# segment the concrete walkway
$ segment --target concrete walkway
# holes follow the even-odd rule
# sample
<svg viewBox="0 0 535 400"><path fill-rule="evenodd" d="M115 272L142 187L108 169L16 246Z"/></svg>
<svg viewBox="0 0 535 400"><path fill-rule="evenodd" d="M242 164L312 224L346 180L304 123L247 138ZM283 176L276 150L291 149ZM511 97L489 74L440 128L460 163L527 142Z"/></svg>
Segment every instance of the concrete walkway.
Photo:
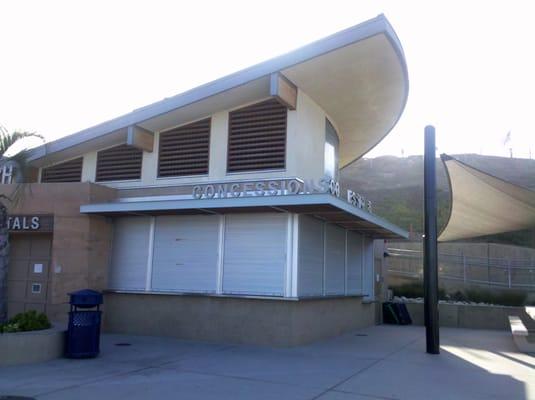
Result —
<svg viewBox="0 0 535 400"><path fill-rule="evenodd" d="M424 329L420 327L375 326L331 340L295 348L281 349L247 346L209 344L162 338L115 335L104 335L100 358L85 360L62 359L40 364L4 368L0 368L0 395L14 395L35 397L39 399L72 399L83 400L132 399L276 399L366 400L379 399L508 399L535 399L535 358L516 352L509 332L451 329L441 328L442 347L440 356L427 355L424 351L425 344ZM116 346L127 342L131 346Z"/></svg>

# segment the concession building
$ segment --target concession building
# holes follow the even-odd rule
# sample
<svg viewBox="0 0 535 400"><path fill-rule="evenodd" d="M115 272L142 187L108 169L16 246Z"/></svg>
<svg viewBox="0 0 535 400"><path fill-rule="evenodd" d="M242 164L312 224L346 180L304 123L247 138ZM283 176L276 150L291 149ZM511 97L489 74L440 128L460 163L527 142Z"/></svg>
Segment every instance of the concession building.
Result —
<svg viewBox="0 0 535 400"><path fill-rule="evenodd" d="M380 16L273 59L34 149L29 153L34 181L24 184L20 200L10 209L11 251L8 284L9 315L28 309L44 310L53 320L65 318L69 292L87 287L105 292L104 329L110 332L172 336L189 339L293 346L375 323L381 271L374 261L374 239L405 238L408 233L374 214L372 203L358 195L358 187L342 193L338 180L339 169L358 159L384 138L400 118L408 95L408 77L402 46L385 16ZM3 184L2 193L12 193L16 184Z"/></svg>

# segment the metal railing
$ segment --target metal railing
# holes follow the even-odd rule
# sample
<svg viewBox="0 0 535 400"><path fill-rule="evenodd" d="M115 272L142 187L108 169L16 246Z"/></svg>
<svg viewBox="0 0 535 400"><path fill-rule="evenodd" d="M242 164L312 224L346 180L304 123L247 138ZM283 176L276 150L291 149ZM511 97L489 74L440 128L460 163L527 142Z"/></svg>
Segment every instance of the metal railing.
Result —
<svg viewBox="0 0 535 400"><path fill-rule="evenodd" d="M465 284L473 284L525 290L535 290L535 259L512 259L479 257L439 253L439 260L438 265L440 278L445 279L459 281ZM387 248L388 256L386 260L389 273L421 279L423 275L423 258L422 251L393 248Z"/></svg>

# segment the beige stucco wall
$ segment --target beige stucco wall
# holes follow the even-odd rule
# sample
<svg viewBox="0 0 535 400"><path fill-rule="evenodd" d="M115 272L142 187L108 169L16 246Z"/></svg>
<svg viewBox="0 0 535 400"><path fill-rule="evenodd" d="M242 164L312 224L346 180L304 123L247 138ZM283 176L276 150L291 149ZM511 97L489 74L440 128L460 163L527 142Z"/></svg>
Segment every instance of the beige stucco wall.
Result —
<svg viewBox="0 0 535 400"><path fill-rule="evenodd" d="M65 338L65 331L62 326L43 330L13 333L0 334L0 367L23 364L30 364L47 361L64 356Z"/></svg>
<svg viewBox="0 0 535 400"><path fill-rule="evenodd" d="M226 173L228 133L228 115L232 109L220 111L211 116L209 175L171 178L157 178L159 138L159 131L154 134L154 152L143 152L142 175L141 180L106 182L101 184L116 188L135 188L157 186L164 186L187 185L211 182L243 180L288 178L319 179L323 177L324 165L325 120L327 116L324 110L307 95L302 90L298 90L296 110L288 110L286 169L282 171L265 171L245 173ZM82 182L95 182L96 173L97 151L102 149L96 149L83 155ZM250 104L242 104L238 108L243 107ZM332 123L336 126L336 122L330 119ZM264 99L258 99L255 103Z"/></svg>
<svg viewBox="0 0 535 400"><path fill-rule="evenodd" d="M524 307L513 307L494 305L495 306L465 305L439 303L439 320L440 326L469 329L481 329L510 330L509 316L519 316L530 330L534 328L535 324L527 314ZM424 325L424 304L423 303L406 303L406 305L414 325Z"/></svg>
<svg viewBox="0 0 535 400"><path fill-rule="evenodd" d="M107 287L107 270L112 234L112 221L104 217L83 215L79 211L80 205L95 202L104 202L115 198L116 190L107 187L86 183L48 183L44 184L27 184L22 187L19 201L8 209L9 214L54 214L54 225L47 305L47 313L52 320L64 320L67 316L68 292L86 288L101 290ZM1 185L0 194L11 195L15 185Z"/></svg>
<svg viewBox="0 0 535 400"><path fill-rule="evenodd" d="M180 295L108 293L105 295L104 316L104 328L106 332L176 337L182 339L212 342L239 343L278 346L290 346L308 343L342 334L375 324L375 306L371 304L363 304L360 297L348 297L299 300L262 299Z"/></svg>
<svg viewBox="0 0 535 400"><path fill-rule="evenodd" d="M289 113L288 122L288 150L287 161L288 171L292 171L292 175L305 179L321 179L324 175L324 150L325 140L326 114L320 106L316 103L305 93L301 89L298 92L296 111Z"/></svg>

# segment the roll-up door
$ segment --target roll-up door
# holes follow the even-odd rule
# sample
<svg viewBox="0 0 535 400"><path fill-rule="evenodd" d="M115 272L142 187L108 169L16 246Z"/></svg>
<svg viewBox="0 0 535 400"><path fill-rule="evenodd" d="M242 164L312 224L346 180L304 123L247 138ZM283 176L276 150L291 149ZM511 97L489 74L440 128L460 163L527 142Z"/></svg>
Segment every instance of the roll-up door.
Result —
<svg viewBox="0 0 535 400"><path fill-rule="evenodd" d="M232 214L226 216L225 232L223 289L224 293L273 295L283 295L286 258L287 232L287 215L274 213L258 214Z"/></svg>
<svg viewBox="0 0 535 400"><path fill-rule="evenodd" d="M214 215L208 216L195 215L191 216L164 216L156 217L152 274L152 289L166 291L197 292L215 292L217 285L217 273L219 234L219 216Z"/></svg>
<svg viewBox="0 0 535 400"><path fill-rule="evenodd" d="M374 296L375 276L374 265L374 239L364 236L363 239L363 293L366 299L372 299Z"/></svg>
<svg viewBox="0 0 535 400"><path fill-rule="evenodd" d="M358 294L362 293L363 262L363 236L355 232L348 232L347 239L347 294Z"/></svg>
<svg viewBox="0 0 535 400"><path fill-rule="evenodd" d="M327 224L325 230L325 295L333 295L344 294L345 290L345 230L337 225Z"/></svg>
<svg viewBox="0 0 535 400"><path fill-rule="evenodd" d="M144 290L146 285L146 275L148 260L150 228L150 217L121 217L114 220L114 231L112 249L112 258L109 279L109 287L113 289L136 290Z"/></svg>
<svg viewBox="0 0 535 400"><path fill-rule="evenodd" d="M324 222L316 218L304 215L299 216L299 231L298 262L298 294L301 296L320 296L323 292L323 277L324 255Z"/></svg>

